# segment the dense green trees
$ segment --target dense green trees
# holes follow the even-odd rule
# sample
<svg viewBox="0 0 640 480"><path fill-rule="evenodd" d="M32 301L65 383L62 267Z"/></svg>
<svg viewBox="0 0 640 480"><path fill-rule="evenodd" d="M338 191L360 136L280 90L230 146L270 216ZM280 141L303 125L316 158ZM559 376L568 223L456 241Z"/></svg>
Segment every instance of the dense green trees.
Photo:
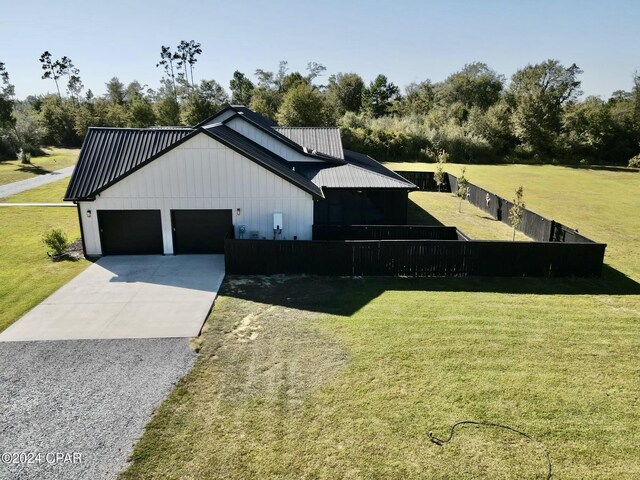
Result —
<svg viewBox="0 0 640 480"><path fill-rule="evenodd" d="M579 93L580 82L577 77L582 71L574 64L567 69L555 60L549 60L543 63L528 66L518 71L513 75L507 97L513 108L512 122L515 135L527 151L535 155L547 156L552 155L558 147L557 142L562 126L562 114L564 105L575 100Z"/></svg>
<svg viewBox="0 0 640 480"><path fill-rule="evenodd" d="M229 84L231 95L215 80L194 81L194 68L203 50L198 42L184 40L176 47L162 46L158 65L164 73L156 90L134 80L127 85L114 76L106 84L106 94L96 98L90 89L85 93L79 70L66 55L56 60L46 50L40 58L44 79L55 81L56 93L17 101L4 64L0 63L0 158L14 157L19 150L34 153L44 144L79 146L89 126L144 127L156 125L195 125L230 103L243 104L280 123L293 126L340 125L345 147L361 151L380 159L436 160L439 152L446 151L451 162L544 162L625 164L640 153L640 75L634 74L631 91L617 91L608 99L592 97L580 99L580 69L575 65L566 67L554 59L521 68L508 80L485 64L477 62L466 65L440 82L426 80L408 85L403 92L382 73L368 84L356 73L337 73L322 81L326 66L311 61L304 72L290 71L286 61L281 61L275 71L256 69L255 82L236 70Z"/></svg>
<svg viewBox="0 0 640 480"><path fill-rule="evenodd" d="M190 125L194 125L218 112L225 105L229 104L229 98L223 87L214 80L202 80L199 85L195 86L188 95L183 105L183 119L186 124Z"/></svg>
<svg viewBox="0 0 640 480"><path fill-rule="evenodd" d="M233 75L233 77L230 82L230 89L232 94L232 98L231 100L232 104L241 105L250 105L255 86L244 74L236 70Z"/></svg>
<svg viewBox="0 0 640 480"><path fill-rule="evenodd" d="M444 81L436 86L435 100L438 105L449 106L460 103L464 109L469 110L474 107L486 110L500 100L504 84L504 78L483 63L476 62L465 66L458 72L451 75Z"/></svg>
<svg viewBox="0 0 640 480"><path fill-rule="evenodd" d="M326 93L327 101L338 116L342 116L347 112L352 112L359 113L362 106L362 95L365 88L365 84L362 78L356 73L339 73L330 77Z"/></svg>
<svg viewBox="0 0 640 480"><path fill-rule="evenodd" d="M12 139L11 132L15 130L16 120L14 114L14 99L13 101L14 89L9 80L9 75L3 62L0 62L0 160L12 157L16 152L13 152Z"/></svg>
<svg viewBox="0 0 640 480"><path fill-rule="evenodd" d="M388 80L385 75L380 74L371 82L367 88L363 90L362 97L362 107L365 112L372 117L377 118L391 113L391 108L393 103L399 100L399 88Z"/></svg>
<svg viewBox="0 0 640 480"><path fill-rule="evenodd" d="M277 120L279 124L290 126L325 126L330 124L327 114L324 100L319 91L303 81L299 81L288 89L284 95L282 103L277 114Z"/></svg>
<svg viewBox="0 0 640 480"><path fill-rule="evenodd" d="M607 101L591 97L578 101L581 70L575 65L565 67L554 59L534 65L529 65L515 73L505 89L505 78L481 63L469 64L440 83L423 82L410 84L403 95L387 104L387 116L378 117L371 111L355 118L347 114L340 120L345 146L359 149L384 158L424 158L434 160L441 149L446 150L453 162L520 162L611 163L624 164L640 150L640 78L636 74L632 92L617 92Z"/></svg>

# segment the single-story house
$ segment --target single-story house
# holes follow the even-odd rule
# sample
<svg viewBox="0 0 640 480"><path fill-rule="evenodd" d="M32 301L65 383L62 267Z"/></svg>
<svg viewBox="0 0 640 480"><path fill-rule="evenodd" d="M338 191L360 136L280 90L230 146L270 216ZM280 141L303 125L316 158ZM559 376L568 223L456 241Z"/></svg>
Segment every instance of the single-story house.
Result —
<svg viewBox="0 0 640 480"><path fill-rule="evenodd" d="M85 253L89 256L121 254L223 253L224 238L233 230L235 238L298 240L311 240L313 224L402 224L406 222L408 192L415 188L413 184L366 155L343 149L338 128L314 128L282 127L244 106L230 106L194 127L162 127L142 129L114 128L89 128L64 200L77 203Z"/></svg>

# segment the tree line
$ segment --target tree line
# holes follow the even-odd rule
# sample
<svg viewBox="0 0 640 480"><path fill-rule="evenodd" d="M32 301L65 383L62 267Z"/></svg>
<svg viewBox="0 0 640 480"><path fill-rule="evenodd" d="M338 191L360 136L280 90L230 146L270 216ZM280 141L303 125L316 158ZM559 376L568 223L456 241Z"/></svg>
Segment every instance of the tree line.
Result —
<svg viewBox="0 0 640 480"><path fill-rule="evenodd" d="M593 96L581 99L580 67L549 60L521 68L508 80L485 64L478 62L466 65L440 82L425 81L412 83L402 90L382 74L367 84L358 73L338 73L327 77L325 65L311 61L304 72L290 71L285 60L274 70L255 69L253 80L238 70L229 82L229 92L214 79L196 81L194 71L202 50L200 42L181 41L176 47L162 46L156 67L163 73L156 89L135 81L125 84L116 76L106 82L106 93L98 97L83 85L79 69L67 55L56 59L46 50L40 58L43 80L53 80L57 94L30 96L23 100L16 99L6 66L0 62L0 158L14 158L21 152L38 153L42 145L79 146L89 126L134 127L194 125L229 104L243 104L283 125L296 126L340 126L345 147L367 153L379 159L434 160L445 150L450 161L463 163L514 162L605 164L625 164L640 151L640 74L634 74L631 89L616 91L606 100Z"/></svg>

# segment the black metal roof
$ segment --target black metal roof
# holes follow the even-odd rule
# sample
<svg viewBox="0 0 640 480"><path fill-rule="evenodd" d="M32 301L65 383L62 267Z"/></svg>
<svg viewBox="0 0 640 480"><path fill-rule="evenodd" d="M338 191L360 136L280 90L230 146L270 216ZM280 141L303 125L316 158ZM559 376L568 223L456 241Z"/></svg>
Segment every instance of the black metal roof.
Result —
<svg viewBox="0 0 640 480"><path fill-rule="evenodd" d="M199 133L204 133L281 177L315 196L322 198L323 194L321 188L293 169L290 163L225 125L218 124L204 128L163 128L141 129L90 128L85 140L65 196L65 200L77 200L90 199L110 186Z"/></svg>
<svg viewBox="0 0 640 480"><path fill-rule="evenodd" d="M344 153L339 128L335 127L284 127L274 126L274 130L310 151L315 151L335 158L344 159Z"/></svg>
<svg viewBox="0 0 640 480"><path fill-rule="evenodd" d="M348 162L376 172L403 182L411 186L411 188L417 188L416 185L406 179L397 173L386 167L376 160L369 156L361 153L349 150L344 150L345 156Z"/></svg>
<svg viewBox="0 0 640 480"><path fill-rule="evenodd" d="M105 128L90 128L86 136L75 168L65 195L65 200L75 200L88 198L111 185L121 178L170 148L175 147L195 131L190 128L161 128L139 129Z"/></svg>
<svg viewBox="0 0 640 480"><path fill-rule="evenodd" d="M308 127L280 127L272 120L242 105L230 105L214 115L197 124L194 128L200 127L219 122L226 124L237 118L241 118L280 142L285 144L302 154L310 158L328 161L336 163L343 163L344 156L338 128L328 129L309 127L307 132L303 131ZM233 112L228 118L220 119L227 112Z"/></svg>
<svg viewBox="0 0 640 480"><path fill-rule="evenodd" d="M338 157L334 157L318 151L313 152L304 148L304 146L296 142L278 131L278 128L270 127L254 122L251 117L239 114L236 114L222 121L226 124L237 118L241 118L246 121L255 126L273 138L289 146L303 155L316 160L321 160L340 164L344 163L342 156Z"/></svg>
<svg viewBox="0 0 640 480"><path fill-rule="evenodd" d="M407 190L416 189L415 185L371 158L361 154L352 155L356 152L345 151L346 164L342 165L334 165L316 162L300 163L296 165L296 170L317 185L324 188L365 189L369 188L382 189L402 189ZM365 157L369 160L363 160L360 156Z"/></svg>

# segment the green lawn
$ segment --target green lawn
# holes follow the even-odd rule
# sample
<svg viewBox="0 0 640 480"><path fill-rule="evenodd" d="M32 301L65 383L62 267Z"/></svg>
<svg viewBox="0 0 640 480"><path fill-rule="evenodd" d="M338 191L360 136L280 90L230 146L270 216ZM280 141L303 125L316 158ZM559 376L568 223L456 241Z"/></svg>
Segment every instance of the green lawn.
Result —
<svg viewBox="0 0 640 480"><path fill-rule="evenodd" d="M63 203L63 200L70 178L66 178L52 183L31 189L5 198L1 198L0 202L11 203Z"/></svg>
<svg viewBox="0 0 640 480"><path fill-rule="evenodd" d="M44 207L12 207L0 209L0 332L89 265L86 260L54 262L46 256L46 248L41 241L42 234L51 227L62 227L69 235L70 239L78 238L80 234L76 208ZM10 202L27 201L60 202L60 193L65 189L69 179L66 179L5 199Z"/></svg>
<svg viewBox="0 0 640 480"><path fill-rule="evenodd" d="M408 223L431 223L455 226L468 235L475 239L490 240L513 240L513 230L508 225L493 219L486 213L467 202L463 202L459 211L459 198L449 193L425 192L411 192L409 196L410 204ZM516 241L532 241L528 236L516 231ZM427 209L429 217L425 218Z"/></svg>
<svg viewBox="0 0 640 480"><path fill-rule="evenodd" d="M444 438L453 422L468 419L505 423L532 435L546 446L552 457L555 479L640 479L640 286L609 268L602 280L457 278L420 279L281 277L227 277L200 341L202 352L195 366L158 409L133 453L131 465L121 478L276 479L406 479L545 478L545 457L530 443L507 432L464 427L449 445L440 448L427 440L429 430ZM547 171L564 178L565 189L557 192L563 178L524 184L532 208L565 222L570 208L580 230L610 243L609 263L640 281L636 219L629 214L638 197L632 186L638 177L606 173L552 167ZM509 228L491 220L473 218L477 213L466 203L457 215L455 199L445 194L412 194L413 201L432 207L431 214L445 223L451 219L484 236L490 226L508 236ZM592 195L592 204L567 206L566 201L598 181L608 190ZM470 170L469 178L484 186L479 171ZM508 194L512 187L505 178L493 180L506 183L498 193ZM454 210L447 213L447 201Z"/></svg>
<svg viewBox="0 0 640 480"><path fill-rule="evenodd" d="M46 156L34 157L31 160L31 165L22 165L19 160L4 161L0 161L0 185L15 182L61 169L75 164L79 153L79 149L53 148L45 149Z"/></svg>

